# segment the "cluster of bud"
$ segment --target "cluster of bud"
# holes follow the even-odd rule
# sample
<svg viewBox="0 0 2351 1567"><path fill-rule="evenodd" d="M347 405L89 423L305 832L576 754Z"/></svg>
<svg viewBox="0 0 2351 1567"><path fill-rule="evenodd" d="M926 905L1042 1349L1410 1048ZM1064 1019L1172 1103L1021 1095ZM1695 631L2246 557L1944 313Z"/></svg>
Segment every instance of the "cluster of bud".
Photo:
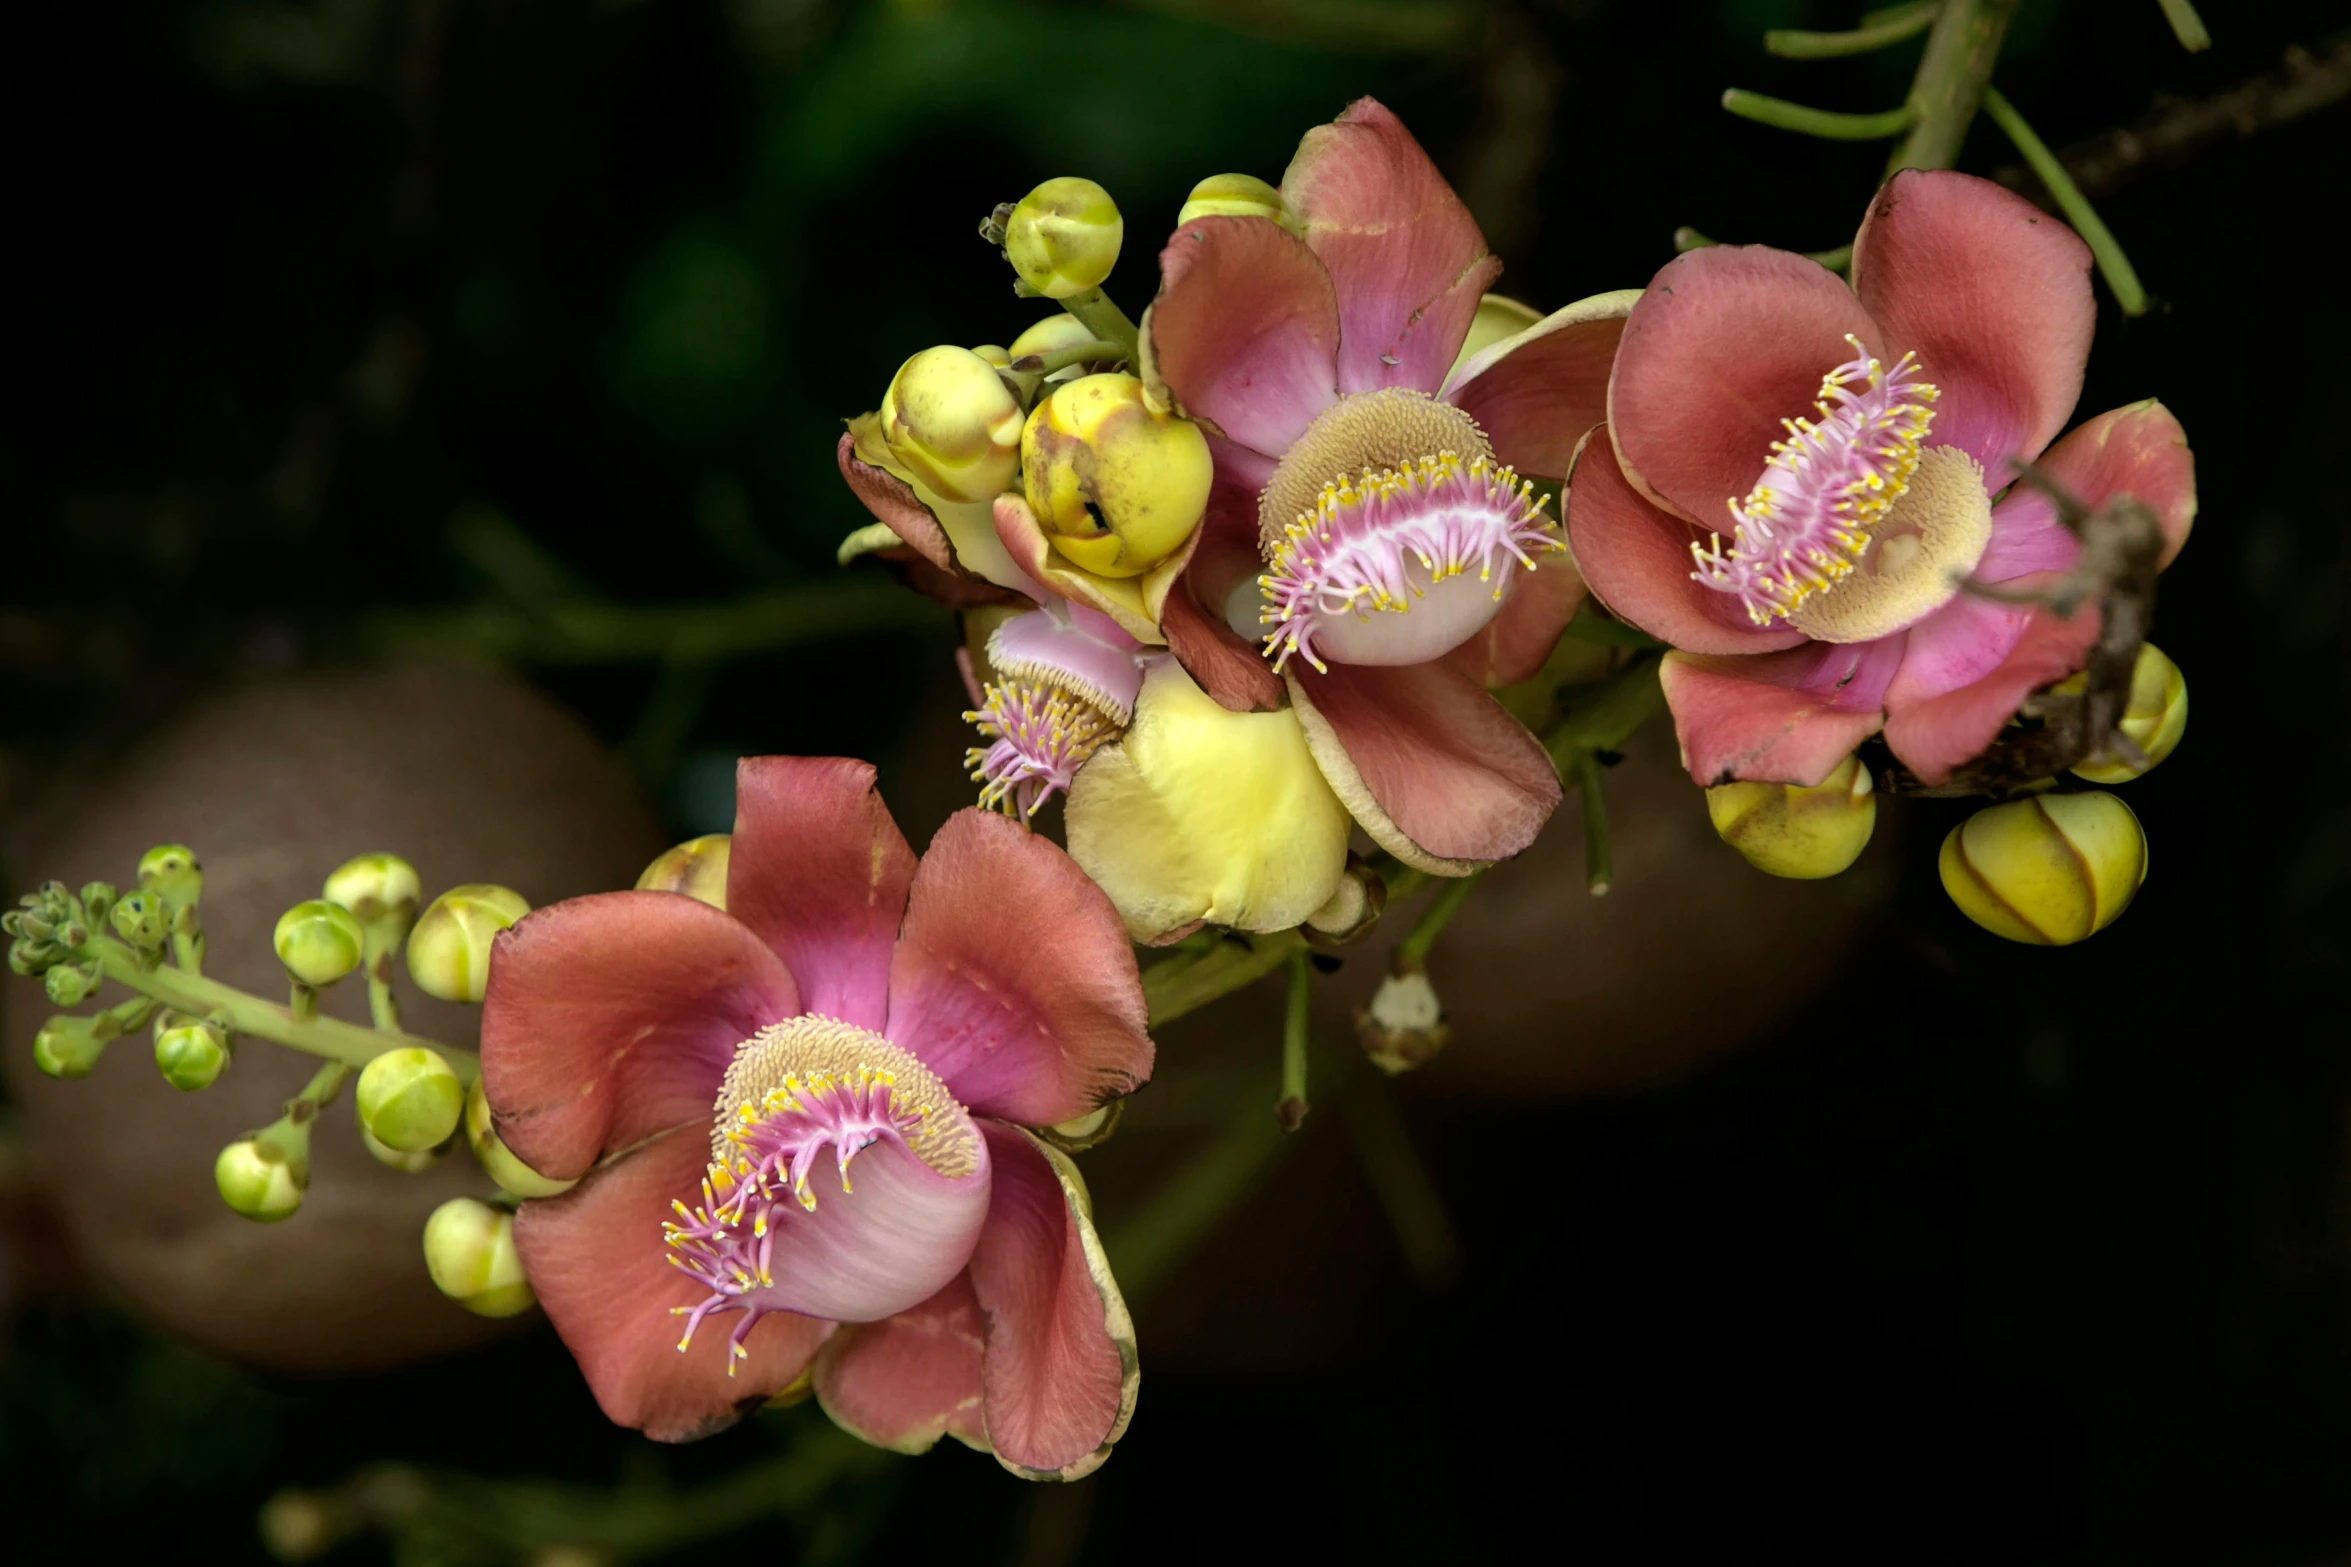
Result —
<svg viewBox="0 0 2351 1567"><path fill-rule="evenodd" d="M1877 804L1870 769L1851 755L1818 786L1736 782L1707 789L1707 809L1716 832L1754 867L1776 877L1815 880L1839 874L1853 864L1872 837Z"/></svg>
<svg viewBox="0 0 2351 1567"><path fill-rule="evenodd" d="M2011 940L2039 945L2067 945L2086 939L2119 918L2145 880L2148 865L2147 842L2136 817L2118 797L2101 791L2063 794L2046 793L1980 810L1950 833L1940 851L1939 868L1944 887L1962 913L1984 929Z"/></svg>
<svg viewBox="0 0 2351 1567"><path fill-rule="evenodd" d="M513 1215L476 1199L460 1197L441 1204L428 1219L423 1232L423 1249L429 1275L440 1292L475 1314L495 1318L513 1316L535 1305L535 1297L523 1271L513 1237Z"/></svg>
<svg viewBox="0 0 2351 1567"><path fill-rule="evenodd" d="M494 884L465 884L440 894L417 920L407 939L406 961L410 977L421 991L443 1001L479 1002L485 993L491 948L496 936L528 914L531 906L517 892Z"/></svg>
<svg viewBox="0 0 2351 1567"><path fill-rule="evenodd" d="M35 892L20 898L20 907L0 916L0 931L11 938L9 962L12 971L21 976L44 976L69 963L79 975L85 962L78 954L89 942L93 921L106 916L90 914L86 898L76 896L61 882L51 881ZM112 889L95 882L86 891L99 891L102 903L110 899ZM77 994L74 1001L58 1001L59 1005L72 1005L81 997ZM86 977L94 985L96 976L93 969ZM53 999L59 982L51 982Z"/></svg>

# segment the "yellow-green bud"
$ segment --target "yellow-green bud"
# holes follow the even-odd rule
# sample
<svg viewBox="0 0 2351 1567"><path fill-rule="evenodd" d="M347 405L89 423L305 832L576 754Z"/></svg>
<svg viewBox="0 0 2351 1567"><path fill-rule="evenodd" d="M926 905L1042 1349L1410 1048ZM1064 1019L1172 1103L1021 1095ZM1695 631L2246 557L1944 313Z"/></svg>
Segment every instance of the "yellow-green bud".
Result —
<svg viewBox="0 0 2351 1567"><path fill-rule="evenodd" d="M1184 546L1203 516L1214 468L1204 435L1189 420L1152 411L1144 402L1142 381L1130 374L1102 374L1083 377L1056 388L1031 414L1020 442L1026 498L1057 550L1076 565L1103 577L1133 577L1145 572Z"/></svg>
<svg viewBox="0 0 2351 1567"><path fill-rule="evenodd" d="M185 1093L209 1087L230 1064L227 1032L216 1023L167 1010L158 1015L155 1027L155 1060L166 1082Z"/></svg>
<svg viewBox="0 0 2351 1567"><path fill-rule="evenodd" d="M1942 845L1939 866L1944 887L1963 913L1986 930L2018 942L2059 946L2081 941L2115 921L2146 879L2148 860L2146 838L2135 816L2117 796L2096 791L2070 794L2045 794L1980 810L1952 832Z"/></svg>
<svg viewBox="0 0 2351 1567"><path fill-rule="evenodd" d="M2134 668L2127 708L2117 728L2144 754L2144 766L2115 757L2086 762L2071 769L2074 774L2091 782L2114 784L2128 782L2156 766L2175 750L2184 734L2188 713L2188 696L2183 674L2175 663L2151 643L2142 643Z"/></svg>
<svg viewBox="0 0 2351 1567"><path fill-rule="evenodd" d="M46 1075L63 1080L88 1077L109 1041L94 1036L90 1017L54 1016L37 1033L33 1051L36 1067Z"/></svg>
<svg viewBox="0 0 2351 1567"><path fill-rule="evenodd" d="M317 988L332 985L358 969L364 955L365 936L358 918L345 906L319 898L295 905L278 919L273 938L275 951L290 975L297 981Z"/></svg>
<svg viewBox="0 0 2351 1567"><path fill-rule="evenodd" d="M467 1095L464 1122L467 1140L482 1168L502 1190L526 1199L556 1196L577 1184L576 1180L555 1180L540 1175L511 1152L497 1136L483 1084L477 1079Z"/></svg>
<svg viewBox="0 0 2351 1567"><path fill-rule="evenodd" d="M1004 251L1021 280L1047 298L1066 299L1096 288L1107 278L1117 261L1123 237L1123 219L1109 193L1094 181L1076 177L1061 177L1042 182L1016 205L1005 224Z"/></svg>
<svg viewBox="0 0 2351 1567"><path fill-rule="evenodd" d="M425 911L409 935L405 957L412 981L424 992L441 1000L480 1002L485 992L492 944L496 935L530 913L530 905L513 890L492 884L469 884L445 890Z"/></svg>
<svg viewBox="0 0 2351 1567"><path fill-rule="evenodd" d="M710 834L676 845L648 865L635 884L637 890L669 891L681 893L722 910L726 907L726 890L731 847L730 834Z"/></svg>
<svg viewBox="0 0 2351 1567"><path fill-rule="evenodd" d="M1195 185L1178 215L1178 227L1207 216L1261 217L1270 219L1295 233L1299 228L1279 189L1256 177L1243 174L1226 174L1209 177Z"/></svg>
<svg viewBox="0 0 2351 1567"><path fill-rule="evenodd" d="M330 902L349 910L363 927L371 927L383 921L395 921L404 934L421 901L421 882L413 866L399 856L381 852L360 855L346 862L327 877L322 894Z"/></svg>
<svg viewBox="0 0 2351 1567"><path fill-rule="evenodd" d="M443 1147L436 1146L413 1152L406 1152L388 1147L363 1124L359 1128L360 1137L365 1150L380 1163L405 1173L418 1173L436 1164L446 1151Z"/></svg>
<svg viewBox="0 0 2351 1567"><path fill-rule="evenodd" d="M160 895L142 890L125 896L114 904L110 912L110 919L118 935L127 943L143 951L152 951L161 947L169 933L169 922Z"/></svg>
<svg viewBox="0 0 2351 1567"><path fill-rule="evenodd" d="M200 900L204 879L202 869L192 850L183 845L167 844L152 848L143 855L138 866L138 881L142 890L158 893L175 905L194 905Z"/></svg>
<svg viewBox="0 0 2351 1567"><path fill-rule="evenodd" d="M427 1150L449 1138L458 1125L465 1099L465 1088L442 1055L426 1047L408 1047L384 1052L373 1058L361 1072L356 1091L356 1107L361 1124L388 1148L404 1154Z"/></svg>
<svg viewBox="0 0 2351 1567"><path fill-rule="evenodd" d="M1738 782L1707 789L1707 810L1717 833L1760 871L1788 879L1819 879L1839 874L1856 860L1873 834L1876 804L1870 770L1850 756L1817 787Z"/></svg>
<svg viewBox="0 0 2351 1567"><path fill-rule="evenodd" d="M45 991L53 1004L63 1007L78 1006L97 989L103 975L96 964L58 963L48 968L43 977Z"/></svg>
<svg viewBox="0 0 2351 1567"><path fill-rule="evenodd" d="M529 1309L536 1302L513 1240L512 1215L477 1200L460 1197L444 1203L429 1216L422 1238L426 1265L436 1288L469 1311L487 1317L508 1317Z"/></svg>
<svg viewBox="0 0 2351 1567"><path fill-rule="evenodd" d="M221 1197L234 1212L258 1222L278 1222L292 1216L301 1206L308 1179L307 1157L298 1150L290 1151L267 1139L255 1137L225 1146L215 1161L215 1181Z"/></svg>
<svg viewBox="0 0 2351 1567"><path fill-rule="evenodd" d="M915 354L900 366L883 397L877 418L880 435L892 457L931 490L947 500L967 503L991 501L1013 483L1019 462L1023 406L996 367L966 348L938 345Z"/></svg>
<svg viewBox="0 0 2351 1567"><path fill-rule="evenodd" d="M118 895L113 884L101 881L93 881L84 885L79 895L89 918L93 922L107 919Z"/></svg>

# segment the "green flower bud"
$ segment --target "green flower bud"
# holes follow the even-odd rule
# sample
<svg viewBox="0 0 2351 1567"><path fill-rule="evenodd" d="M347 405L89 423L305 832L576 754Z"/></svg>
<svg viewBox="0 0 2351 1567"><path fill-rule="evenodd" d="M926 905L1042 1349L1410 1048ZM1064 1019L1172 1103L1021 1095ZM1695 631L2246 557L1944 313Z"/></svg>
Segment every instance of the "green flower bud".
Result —
<svg viewBox="0 0 2351 1567"><path fill-rule="evenodd" d="M446 890L426 909L407 939L406 960L411 979L424 992L441 1000L479 1002L485 993L492 944L497 934L530 913L530 905L515 891L495 884L468 884Z"/></svg>
<svg viewBox="0 0 2351 1567"><path fill-rule="evenodd" d="M496 1318L516 1315L536 1303L513 1240L513 1215L471 1198L457 1198L440 1205L428 1219L422 1236L426 1265L433 1282L442 1293L477 1315Z"/></svg>
<svg viewBox="0 0 2351 1567"><path fill-rule="evenodd" d="M467 1141L483 1169L502 1190L521 1198L532 1199L556 1196L576 1185L576 1180L556 1180L540 1175L509 1150L495 1132L492 1114L482 1083L478 1078L468 1091L464 1120Z"/></svg>
<svg viewBox="0 0 2351 1567"><path fill-rule="evenodd" d="M168 915L160 894L143 890L123 897L112 906L110 918L116 932L125 942L142 951L151 952L160 949L169 934Z"/></svg>
<svg viewBox="0 0 2351 1567"><path fill-rule="evenodd" d="M1026 499L1058 551L1077 566L1106 578L1139 576L1184 546L1204 514L1214 466L1203 435L1188 419L1153 412L1144 402L1142 381L1127 373L1085 376L1056 388L1031 414L1020 441Z"/></svg>
<svg viewBox="0 0 2351 1567"><path fill-rule="evenodd" d="M1066 299L1098 287L1109 275L1120 253L1124 221L1108 192L1090 179L1064 177L1046 180L1016 205L1004 225L1004 251L1022 281L1045 298Z"/></svg>
<svg viewBox="0 0 2351 1567"><path fill-rule="evenodd" d="M1019 464L1023 406L996 367L968 349L944 345L923 350L903 362L882 398L877 427L890 455L917 479L945 500L969 503L990 501L1012 484Z"/></svg>
<svg viewBox="0 0 2351 1567"><path fill-rule="evenodd" d="M44 976L44 986L51 1003L63 1007L77 1006L98 988L103 976L97 964L74 964L60 962L48 968Z"/></svg>
<svg viewBox="0 0 2351 1567"><path fill-rule="evenodd" d="M731 848L730 834L710 834L676 845L652 861L636 881L635 889L680 892L721 910L726 908L726 890Z"/></svg>
<svg viewBox="0 0 2351 1567"><path fill-rule="evenodd" d="M194 1092L210 1086L230 1064L228 1031L210 1020L192 1018L166 1010L157 1016L155 1030L155 1059L164 1079L181 1092Z"/></svg>
<svg viewBox="0 0 2351 1567"><path fill-rule="evenodd" d="M2135 816L2119 798L2101 791L2070 794L2045 794L1980 810L1952 832L1942 846L1938 865L1946 891L1969 919L1997 935L2028 944L2065 945L2083 940L2110 924L2122 913L2146 878L2148 862L2146 838Z"/></svg>
<svg viewBox="0 0 2351 1567"><path fill-rule="evenodd" d="M356 1091L356 1106L361 1125L388 1148L404 1154L428 1150L450 1137L458 1125L465 1098L464 1086L439 1052L423 1047L408 1047L384 1052L371 1060L361 1072Z"/></svg>
<svg viewBox="0 0 2351 1567"><path fill-rule="evenodd" d="M204 881L202 869L192 850L183 845L168 844L149 849L139 862L138 879L142 890L159 894L174 905L193 905L199 902Z"/></svg>
<svg viewBox="0 0 2351 1567"><path fill-rule="evenodd" d="M2188 700L2184 677L2176 664L2151 643L2142 643L2134 669L2126 710L2117 728L2144 754L2144 766L2121 758L2095 756L2070 770L2078 777L2102 784L2121 784L2142 775L2164 760L2176 748L2184 734L2188 713Z"/></svg>
<svg viewBox="0 0 2351 1567"><path fill-rule="evenodd" d="M291 1148L264 1134L227 1145L215 1160L215 1180L221 1197L234 1212L258 1222L278 1222L292 1216L300 1207L309 1177L306 1145L298 1142Z"/></svg>
<svg viewBox="0 0 2351 1567"><path fill-rule="evenodd" d="M1065 312L1058 312L1033 324L1016 337L1008 350L1008 364L1081 346L1097 340L1094 331L1076 318ZM1055 372L1047 379L1055 381L1074 379L1082 372L1081 367L1073 366Z"/></svg>
<svg viewBox="0 0 2351 1567"><path fill-rule="evenodd" d="M380 1163L405 1173L418 1173L436 1164L447 1150L443 1147L437 1146L414 1152L405 1152L392 1148L384 1143L363 1124L359 1128L361 1141L367 1152Z"/></svg>
<svg viewBox="0 0 2351 1567"><path fill-rule="evenodd" d="M11 972L23 977L41 976L63 956L62 948L52 941L38 938L24 938L12 943L9 950L9 965Z"/></svg>
<svg viewBox="0 0 2351 1567"><path fill-rule="evenodd" d="M81 888L80 899L86 910L88 918L93 921L106 920L117 897L117 890L113 884L101 881L94 881Z"/></svg>
<svg viewBox="0 0 2351 1567"><path fill-rule="evenodd" d="M393 939L405 934L415 917L421 898L421 882L412 864L390 853L369 853L352 858L326 878L322 895L330 902L350 911L362 927L373 927L382 922L393 922L399 927Z"/></svg>
<svg viewBox="0 0 2351 1567"><path fill-rule="evenodd" d="M37 1033L33 1051L36 1067L44 1074L57 1079L77 1079L89 1076L109 1041L93 1034L93 1018L54 1016Z"/></svg>
<svg viewBox="0 0 2351 1567"><path fill-rule="evenodd" d="M1228 174L1209 177L1195 185L1178 215L1178 228L1199 218L1210 216L1264 217L1270 219L1296 234L1301 228L1278 189L1259 178L1243 174Z"/></svg>
<svg viewBox="0 0 2351 1567"><path fill-rule="evenodd" d="M274 946L279 958L295 981L315 987L330 986L358 969L364 955L365 936L358 918L343 905L316 898L296 905L281 916L275 927Z"/></svg>
<svg viewBox="0 0 2351 1567"><path fill-rule="evenodd" d="M1873 833L1876 807L1871 770L1850 756L1819 786L1735 782L1706 790L1707 810L1717 833L1756 868L1774 876L1795 879L1817 879L1837 875L1855 862Z"/></svg>

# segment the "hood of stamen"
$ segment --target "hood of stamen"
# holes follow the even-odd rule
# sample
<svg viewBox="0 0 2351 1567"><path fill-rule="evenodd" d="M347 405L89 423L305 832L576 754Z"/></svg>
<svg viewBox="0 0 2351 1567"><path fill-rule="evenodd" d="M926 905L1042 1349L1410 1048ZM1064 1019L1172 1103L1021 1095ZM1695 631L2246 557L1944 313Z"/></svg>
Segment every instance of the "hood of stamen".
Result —
<svg viewBox="0 0 2351 1567"><path fill-rule="evenodd" d="M1782 420L1787 438L1773 442L1764 472L1746 498L1727 501L1733 521L1732 540L1727 550L1718 536L1708 548L1692 544L1696 582L1737 598L1756 625L1796 615L1802 606L1850 580L1882 522L1909 487L1920 462L1938 390L1923 380L1914 355L1906 353L1890 370L1848 335L1858 357L1827 372L1814 408L1819 417Z"/></svg>
<svg viewBox="0 0 2351 1567"><path fill-rule="evenodd" d="M973 780L981 785L980 806L1030 818L1055 794L1066 791L1081 766L1124 727L1087 699L1054 686L1009 678L985 686L983 705L963 715L991 744L966 750L965 761Z"/></svg>
<svg viewBox="0 0 2351 1567"><path fill-rule="evenodd" d="M908 1148L936 1172L950 1177L968 1174L974 1166L978 1133L945 1085L912 1054L871 1032L821 1015L807 1014L763 1029L737 1047L714 1103L712 1151L714 1161L743 1146L739 1127L780 1114L818 1114L833 1092L886 1087L893 1112L912 1126L902 1131Z"/></svg>
<svg viewBox="0 0 2351 1567"><path fill-rule="evenodd" d="M1259 499L1260 550L1269 561L1301 516L1314 510L1326 485L1393 468L1442 452L1457 453L1465 462L1494 455L1481 427L1464 411L1418 391L1387 389L1347 397L1318 416L1283 457Z"/></svg>
<svg viewBox="0 0 2351 1567"><path fill-rule="evenodd" d="M1811 596L1787 616L1790 623L1817 640L1835 643L1868 642L1909 627L1949 602L1983 556L1992 535L1992 514L1982 469L1970 456L1952 447L1933 447L1922 454L1905 491L1873 529L1875 542L1857 567L1830 591Z"/></svg>
<svg viewBox="0 0 2351 1567"><path fill-rule="evenodd" d="M1062 603L1010 617L991 634L986 645L988 663L1000 678L1061 689L1085 700L1118 727L1128 724L1141 682L1140 645L1109 617L1082 605Z"/></svg>

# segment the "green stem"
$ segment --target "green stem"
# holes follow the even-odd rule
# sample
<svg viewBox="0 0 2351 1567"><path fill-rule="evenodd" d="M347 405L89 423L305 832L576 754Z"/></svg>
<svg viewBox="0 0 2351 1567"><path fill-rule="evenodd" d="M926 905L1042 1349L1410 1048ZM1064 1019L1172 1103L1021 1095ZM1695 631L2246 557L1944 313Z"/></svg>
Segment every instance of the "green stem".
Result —
<svg viewBox="0 0 2351 1567"><path fill-rule="evenodd" d="M1987 85L1983 97L1983 109L2009 139L2058 204L2060 210L2090 248L2097 265L2126 316L2141 316L2148 308L2147 295L2132 266L2113 235L2053 153L2002 94Z"/></svg>
<svg viewBox="0 0 2351 1567"><path fill-rule="evenodd" d="M1616 751L1664 705L1658 674L1660 655L1648 653L1633 657L1602 682L1565 691L1562 716L1544 736L1544 745L1564 778L1577 750Z"/></svg>
<svg viewBox="0 0 2351 1567"><path fill-rule="evenodd" d="M1586 747L1577 751L1575 761L1585 839L1587 886L1592 897L1605 896L1613 886L1612 850L1602 780L1602 768L1595 751Z"/></svg>
<svg viewBox="0 0 2351 1567"><path fill-rule="evenodd" d="M206 946L197 904L174 905L172 923L172 939L173 957L179 968L191 975L200 976L205 958Z"/></svg>
<svg viewBox="0 0 2351 1567"><path fill-rule="evenodd" d="M375 1028L388 1033L400 1033L401 1018L397 998L391 987L392 954L389 950L375 953L367 964L367 984L371 1018Z"/></svg>
<svg viewBox="0 0 2351 1567"><path fill-rule="evenodd" d="M1279 968L1292 954L1304 951L1304 939L1295 930L1266 935L1229 938L1209 952L1192 957L1179 957L1151 966L1143 971L1143 985L1151 1026L1162 1026Z"/></svg>
<svg viewBox="0 0 2351 1567"><path fill-rule="evenodd" d="M1843 141L1879 140L1901 135L1915 124L1919 111L1910 104L1876 114L1850 114L1816 109L1733 87L1722 94L1721 107L1735 115L1756 122L1820 138Z"/></svg>
<svg viewBox="0 0 2351 1567"><path fill-rule="evenodd" d="M1768 53L1787 58L1809 59L1834 58L1875 51L1896 44L1927 29L1940 8L1937 0L1918 0L1866 19L1860 28L1842 32L1820 32L1780 29L1768 31L1763 42Z"/></svg>
<svg viewBox="0 0 2351 1567"><path fill-rule="evenodd" d="M112 937L96 936L76 957L97 960L106 976L145 996L196 1018L221 1013L234 1033L270 1041L352 1067L361 1067L385 1050L413 1046L434 1049L447 1059L462 1080L470 1083L479 1071L475 1054L397 1030L365 1028L324 1015L299 1020L287 1009L232 987L168 966L144 967L134 949Z"/></svg>
<svg viewBox="0 0 2351 1567"><path fill-rule="evenodd" d="M1139 333L1135 323L1098 287L1061 301L1063 309L1082 323L1099 339L1114 345L1120 357L1132 364L1139 363Z"/></svg>
<svg viewBox="0 0 2351 1567"><path fill-rule="evenodd" d="M2020 0L1947 0L1936 16L1906 104L1916 113L1916 123L1888 160L1887 176L1906 168L1941 169L1955 167L1965 135L1983 98L2007 28Z"/></svg>
<svg viewBox="0 0 2351 1567"><path fill-rule="evenodd" d="M2158 0L2161 8L2182 47L2189 52L2201 52L2211 46L2211 37L2195 8L2191 0Z"/></svg>
<svg viewBox="0 0 2351 1567"><path fill-rule="evenodd" d="M1352 1076L1340 1101L1340 1117L1354 1143L1367 1180L1385 1212L1410 1272L1424 1289L1441 1289L1452 1281L1459 1271L1460 1248L1443 1201L1395 1102L1394 1089L1377 1073L1359 1072Z"/></svg>
<svg viewBox="0 0 2351 1567"><path fill-rule="evenodd" d="M291 983L288 1011L291 1017L300 1023L315 1020L317 1014L317 992L314 987L297 980Z"/></svg>
<svg viewBox="0 0 2351 1567"><path fill-rule="evenodd" d="M1165 1182L1155 1197L1102 1237L1124 1296L1131 1306L1145 1299L1169 1277L1185 1255L1227 1215L1233 1203L1257 1181L1287 1140L1265 1112L1255 1090L1238 1101L1224 1134Z"/></svg>
<svg viewBox="0 0 2351 1567"><path fill-rule="evenodd" d="M1048 375L1074 365L1127 357L1130 350L1119 343L1103 340L1098 340L1073 345L1042 354L1032 354L1011 362L1015 371L1024 374Z"/></svg>
<svg viewBox="0 0 2351 1567"><path fill-rule="evenodd" d="M1310 1108L1307 1096L1307 1048L1309 1029L1312 971L1307 952L1301 951L1291 957L1282 1053L1281 1095L1274 1116L1284 1134L1297 1130Z"/></svg>
<svg viewBox="0 0 2351 1567"><path fill-rule="evenodd" d="M1451 918L1467 900L1484 874L1480 872L1466 877L1450 879L1423 910L1411 929L1391 954L1391 967L1399 974L1417 972L1425 968L1426 958Z"/></svg>

